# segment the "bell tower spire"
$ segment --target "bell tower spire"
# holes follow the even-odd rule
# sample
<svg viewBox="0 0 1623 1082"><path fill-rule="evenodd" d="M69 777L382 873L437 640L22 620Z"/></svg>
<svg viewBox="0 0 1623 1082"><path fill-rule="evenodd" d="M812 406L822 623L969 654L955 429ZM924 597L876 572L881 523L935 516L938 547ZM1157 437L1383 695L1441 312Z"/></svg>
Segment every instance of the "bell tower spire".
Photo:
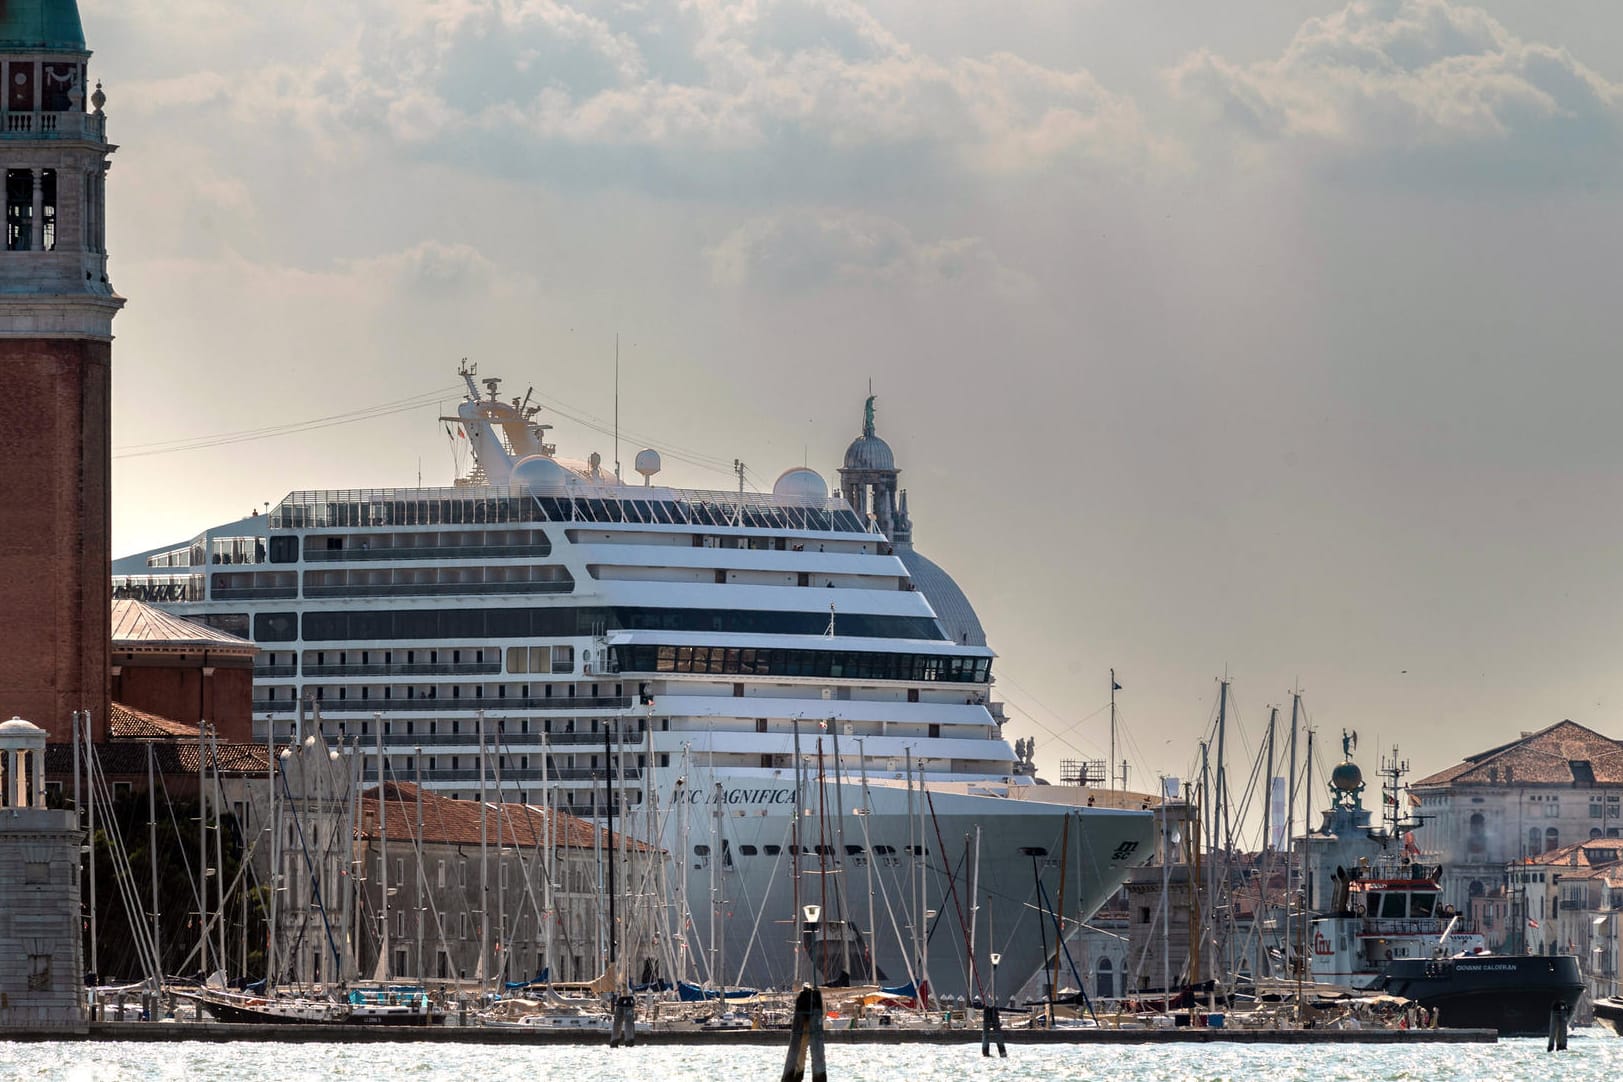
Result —
<svg viewBox="0 0 1623 1082"><path fill-rule="evenodd" d="M110 616L110 368L113 318L124 304L108 280L104 207L108 159L116 148L106 140L105 92L90 83L88 50L75 0L0 0L0 176L3 180L3 231L0 235L0 459L6 463L0 494L0 608L13 615L0 626L0 713L31 717L57 740L66 739L73 710L87 710L97 736L105 732L108 703Z"/></svg>

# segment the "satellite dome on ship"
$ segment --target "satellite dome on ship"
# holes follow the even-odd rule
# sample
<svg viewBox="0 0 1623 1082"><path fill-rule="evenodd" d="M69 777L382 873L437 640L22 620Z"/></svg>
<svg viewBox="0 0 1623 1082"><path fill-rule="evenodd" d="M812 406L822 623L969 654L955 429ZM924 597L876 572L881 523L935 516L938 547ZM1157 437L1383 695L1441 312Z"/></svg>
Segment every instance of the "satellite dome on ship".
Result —
<svg viewBox="0 0 1623 1082"><path fill-rule="evenodd" d="M821 500L826 499L828 495L828 487L826 482L818 472L807 467L793 467L783 472L774 483L772 492L776 496L802 499Z"/></svg>

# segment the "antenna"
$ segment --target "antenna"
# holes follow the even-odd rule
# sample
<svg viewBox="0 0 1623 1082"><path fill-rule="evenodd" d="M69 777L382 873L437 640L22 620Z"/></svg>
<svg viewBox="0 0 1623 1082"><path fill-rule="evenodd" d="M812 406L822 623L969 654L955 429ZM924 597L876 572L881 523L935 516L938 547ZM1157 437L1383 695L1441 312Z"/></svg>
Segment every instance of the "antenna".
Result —
<svg viewBox="0 0 1623 1082"><path fill-rule="evenodd" d="M614 456L615 478L618 483L621 475L621 465L619 457L619 409L620 363L619 336L617 331L615 337L614 394Z"/></svg>

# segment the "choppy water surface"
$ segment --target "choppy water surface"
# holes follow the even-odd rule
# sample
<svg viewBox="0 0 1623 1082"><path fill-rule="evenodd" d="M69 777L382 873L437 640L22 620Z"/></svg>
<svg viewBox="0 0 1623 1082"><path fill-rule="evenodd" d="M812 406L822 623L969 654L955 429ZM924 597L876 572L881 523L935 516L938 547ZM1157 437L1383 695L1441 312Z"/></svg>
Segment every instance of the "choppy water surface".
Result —
<svg viewBox="0 0 1623 1082"><path fill-rule="evenodd" d="M78 1043L0 1043L0 1079L77 1082L143 1079L195 1082L220 1079L286 1079L301 1082L412 1080L416 1082L709 1082L774 1082L781 1077L784 1051L759 1047L651 1046L612 1050L605 1046L501 1047L440 1044ZM1010 1082L1096 1079L1107 1082L1172 1079L1214 1082L1435 1082L1482 1079L1546 1082L1551 1078L1615 1082L1623 1072L1623 1038L1575 1033L1567 1053L1546 1054L1543 1041L1517 1040L1490 1045L1235 1045L1013 1046L1008 1059L982 1059L977 1045L946 1048L922 1046L839 1046L828 1049L829 1082L892 1082L947 1079L951 1082Z"/></svg>

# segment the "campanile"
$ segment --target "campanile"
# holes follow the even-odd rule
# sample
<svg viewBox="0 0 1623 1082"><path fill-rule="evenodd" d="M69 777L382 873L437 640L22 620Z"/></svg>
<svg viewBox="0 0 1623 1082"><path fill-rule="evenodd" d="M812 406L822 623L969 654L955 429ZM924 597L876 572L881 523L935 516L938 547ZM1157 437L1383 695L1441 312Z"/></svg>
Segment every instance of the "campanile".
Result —
<svg viewBox="0 0 1623 1082"><path fill-rule="evenodd" d="M105 178L113 145L107 142L102 88L89 82L89 60L76 0L0 0L0 172L4 181L4 229L0 251L0 716L22 715L46 729L52 740L66 740L73 710L90 710L97 735L104 734L108 711L110 614L110 367L113 318L124 304L108 280L104 214Z"/></svg>

